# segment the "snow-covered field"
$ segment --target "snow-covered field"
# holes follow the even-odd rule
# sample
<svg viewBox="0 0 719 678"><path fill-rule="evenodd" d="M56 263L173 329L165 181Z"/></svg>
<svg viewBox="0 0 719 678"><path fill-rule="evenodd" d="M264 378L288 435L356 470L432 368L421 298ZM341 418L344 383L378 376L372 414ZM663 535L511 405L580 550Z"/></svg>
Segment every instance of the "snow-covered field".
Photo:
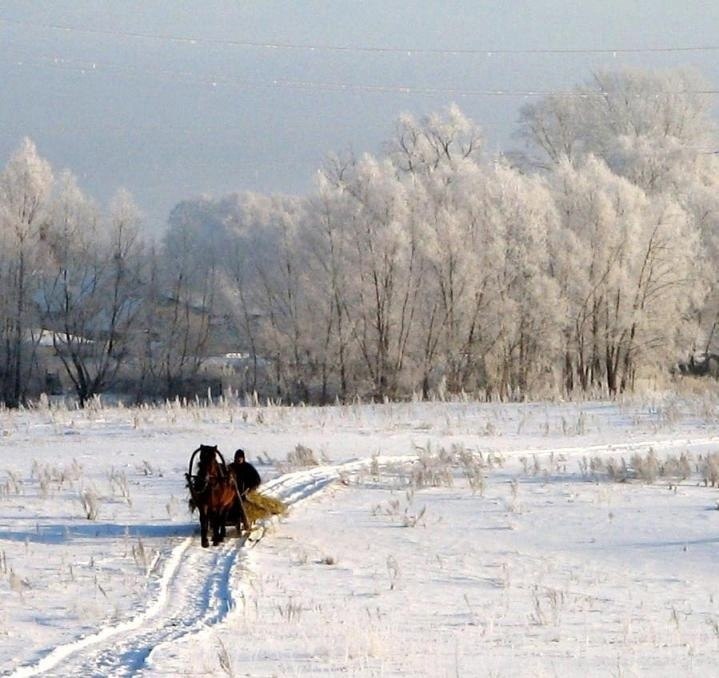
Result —
<svg viewBox="0 0 719 678"><path fill-rule="evenodd" d="M314 676L545 676L713 675L719 646L719 593L716 589L716 563L719 552L719 491L703 480L719 471L711 455L719 451L719 399L709 395L685 398L662 395L619 403L520 404L424 403L297 408L226 405L130 409L93 406L82 412L62 408L0 413L0 673L13 676ZM265 478L265 490L286 500L291 512L253 545L232 538L218 548L200 548L196 519L187 512L184 475L190 454L200 443L217 444L228 457L241 445ZM300 467L286 460L299 444L310 449L320 465Z"/></svg>

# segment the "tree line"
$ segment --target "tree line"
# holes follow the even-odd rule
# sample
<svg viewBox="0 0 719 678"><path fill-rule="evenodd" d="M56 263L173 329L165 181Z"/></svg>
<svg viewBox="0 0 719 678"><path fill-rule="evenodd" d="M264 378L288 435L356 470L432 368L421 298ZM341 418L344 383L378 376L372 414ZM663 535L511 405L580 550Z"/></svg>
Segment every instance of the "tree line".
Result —
<svg viewBox="0 0 719 678"><path fill-rule="evenodd" d="M171 213L166 233L158 244L142 240L138 210L123 191L103 210L85 196L67 171L56 177L30 141L24 142L0 175L0 341L0 400L14 406L43 390L48 360L56 361L81 403L108 389L122 390L140 400L201 390L208 356L229 353L243 357L241 389L289 401L326 402L358 396L385 399L464 393L488 397L519 398L580 390L612 394L634 388L640 378L666 370L682 355L711 351L717 322L717 239L719 220L719 168L716 131L704 82L693 72L616 71L599 73L570 92L544 97L521 108L517 132L521 151L487 158L480 128L455 105L423 118L403 114L380 154L330 156L317 174L314 191L305 196L246 194L182 202Z"/></svg>

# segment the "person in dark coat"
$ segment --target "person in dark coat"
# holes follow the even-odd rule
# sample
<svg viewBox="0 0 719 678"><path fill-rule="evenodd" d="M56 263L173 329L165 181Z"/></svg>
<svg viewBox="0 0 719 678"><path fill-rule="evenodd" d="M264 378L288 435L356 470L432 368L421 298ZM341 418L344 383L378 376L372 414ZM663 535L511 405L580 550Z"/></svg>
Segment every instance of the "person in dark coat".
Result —
<svg viewBox="0 0 719 678"><path fill-rule="evenodd" d="M228 469L235 481L239 496L232 511L230 517L237 526L250 530L250 525L243 505L243 501L247 494L258 487L261 483L261 479L259 474L253 465L245 460L245 454L242 449L238 449L235 453L233 463L229 464Z"/></svg>
<svg viewBox="0 0 719 678"><path fill-rule="evenodd" d="M238 490L241 496L244 497L250 492L257 488L261 483L261 478L258 472L252 464L246 461L244 452L241 448L235 451L234 462L229 465L229 469L236 481Z"/></svg>

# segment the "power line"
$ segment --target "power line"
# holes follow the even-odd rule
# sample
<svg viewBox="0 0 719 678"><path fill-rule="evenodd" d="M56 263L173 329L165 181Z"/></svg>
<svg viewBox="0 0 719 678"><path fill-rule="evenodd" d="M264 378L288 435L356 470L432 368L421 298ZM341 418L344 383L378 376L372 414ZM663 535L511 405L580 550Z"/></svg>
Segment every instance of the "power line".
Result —
<svg viewBox="0 0 719 678"><path fill-rule="evenodd" d="M22 68L29 65L51 68L86 75L106 72L137 79L148 76L167 81L217 88L221 86L233 86L245 89L258 88L284 88L310 91L391 94L463 97L512 97L527 98L553 96L572 97L583 99L608 97L612 92L604 90L591 91L574 89L519 89L442 87L322 81L284 78L275 78L264 80L252 80L223 75L199 76L188 71L139 67L135 68L113 63L82 60L71 58L41 56L33 58L15 60L15 65ZM637 93L639 97L648 96L652 97L698 95L713 96L719 94L718 89L684 89Z"/></svg>
<svg viewBox="0 0 719 678"><path fill-rule="evenodd" d="M278 41L261 41L241 40L114 30L82 27L62 24L38 23L16 20L0 17L0 24L24 28L69 33L106 36L129 39L151 40L192 45L209 45L251 49L285 50L290 51L362 53L411 56L415 55L450 56L539 55L569 55L590 54L601 55L712 52L719 52L719 45L695 45L660 47L630 47L588 48L580 47L558 48L439 48L351 45L297 43Z"/></svg>

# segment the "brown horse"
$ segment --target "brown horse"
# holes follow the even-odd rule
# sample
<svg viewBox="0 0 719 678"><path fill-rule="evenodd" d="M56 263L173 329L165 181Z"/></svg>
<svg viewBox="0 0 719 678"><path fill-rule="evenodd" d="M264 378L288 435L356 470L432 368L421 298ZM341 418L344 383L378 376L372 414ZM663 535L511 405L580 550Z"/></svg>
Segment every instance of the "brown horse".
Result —
<svg viewBox="0 0 719 678"><path fill-rule="evenodd" d="M191 497L190 502L190 509L197 508L200 514L201 540L203 547L209 547L208 534L208 526L212 526L213 538L213 545L219 544L225 538L225 522L227 513L233 506L238 496L236 485L232 476L228 470L224 459L216 446L201 445L193 453L190 459L189 471L186 475L187 482ZM198 452L200 456L196 475L192 473L194 459Z"/></svg>

